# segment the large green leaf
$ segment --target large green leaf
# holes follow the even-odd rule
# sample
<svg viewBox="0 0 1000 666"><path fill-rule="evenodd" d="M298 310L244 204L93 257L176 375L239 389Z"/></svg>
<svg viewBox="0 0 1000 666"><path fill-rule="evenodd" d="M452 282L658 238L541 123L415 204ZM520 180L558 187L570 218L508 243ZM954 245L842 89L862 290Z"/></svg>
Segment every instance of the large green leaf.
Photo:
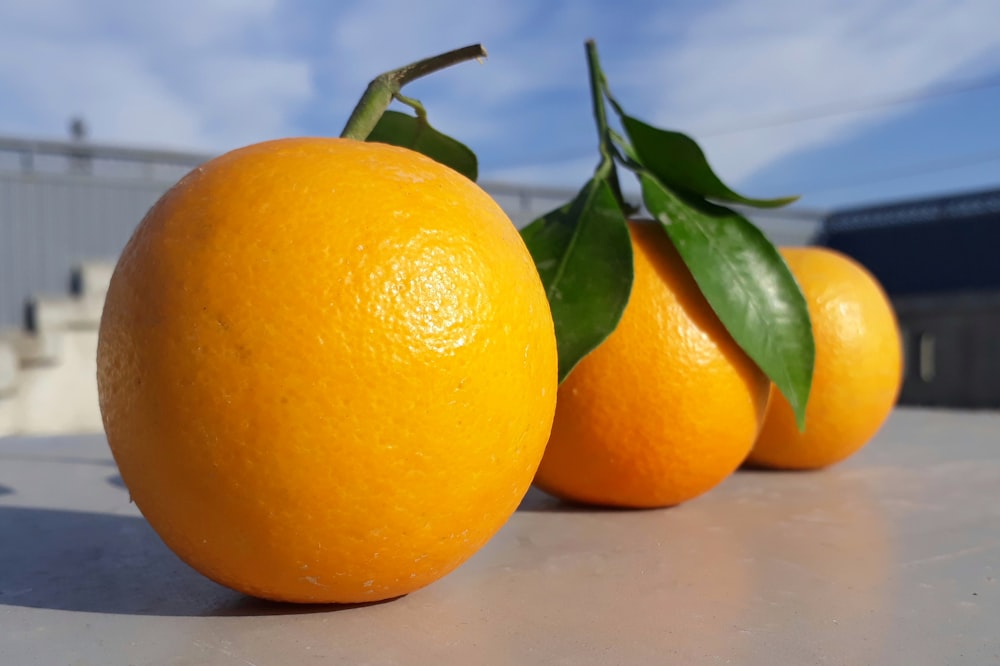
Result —
<svg viewBox="0 0 1000 666"><path fill-rule="evenodd" d="M560 381L566 378L579 361L608 337L618 324L630 296L633 274L632 245L624 214L616 199L611 186L605 178L592 178L571 202L534 221L521 232L534 260L548 297L556 331Z"/></svg>
<svg viewBox="0 0 1000 666"><path fill-rule="evenodd" d="M804 427L806 406L811 386L815 352L810 318L804 296L780 254L757 227L730 209L700 199L677 194L648 172L639 171L643 200L650 213L662 224L705 297L732 337L786 397L795 412L800 430Z"/></svg>
<svg viewBox="0 0 1000 666"><path fill-rule="evenodd" d="M434 129L426 120L400 112L390 110L385 112L367 138L366 141L385 143L412 149L425 155L461 173L473 181L478 178L478 164L476 154L462 143Z"/></svg>
<svg viewBox="0 0 1000 666"><path fill-rule="evenodd" d="M623 113L618 109L624 127L634 150L634 154L645 168L663 184L675 190L706 198L737 203L762 208L777 208L796 201L799 197L788 197L769 199L748 198L737 193L724 184L711 168L703 151L693 139L679 132L665 130L654 127Z"/></svg>

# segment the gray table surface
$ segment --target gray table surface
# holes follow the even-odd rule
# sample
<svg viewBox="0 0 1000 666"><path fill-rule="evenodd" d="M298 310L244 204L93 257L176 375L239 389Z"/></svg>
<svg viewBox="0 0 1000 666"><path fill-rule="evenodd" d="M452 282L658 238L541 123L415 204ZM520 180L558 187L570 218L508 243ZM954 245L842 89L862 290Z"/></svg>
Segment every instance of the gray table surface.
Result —
<svg viewBox="0 0 1000 666"><path fill-rule="evenodd" d="M102 437L0 438L0 665L97 665L484 664L1000 664L1000 414L898 409L872 445L842 465L816 473L738 472L707 495L679 507L651 512L574 509L533 490L500 534L460 569L429 587L393 601L354 607L304 607L261 602L217 586L185 566L161 543L129 502Z"/></svg>

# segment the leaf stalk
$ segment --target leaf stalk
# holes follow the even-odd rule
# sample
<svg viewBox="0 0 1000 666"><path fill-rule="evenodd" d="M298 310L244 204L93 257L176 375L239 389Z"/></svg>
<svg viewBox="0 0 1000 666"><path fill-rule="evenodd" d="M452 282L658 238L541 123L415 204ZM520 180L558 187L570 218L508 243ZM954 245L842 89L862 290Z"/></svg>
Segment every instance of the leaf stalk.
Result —
<svg viewBox="0 0 1000 666"><path fill-rule="evenodd" d="M487 54L482 44L474 44L423 59L379 75L371 81L347 121L339 137L365 141L394 98L416 109L419 116L422 107L418 101L401 95L402 87L419 78L464 61L486 58Z"/></svg>

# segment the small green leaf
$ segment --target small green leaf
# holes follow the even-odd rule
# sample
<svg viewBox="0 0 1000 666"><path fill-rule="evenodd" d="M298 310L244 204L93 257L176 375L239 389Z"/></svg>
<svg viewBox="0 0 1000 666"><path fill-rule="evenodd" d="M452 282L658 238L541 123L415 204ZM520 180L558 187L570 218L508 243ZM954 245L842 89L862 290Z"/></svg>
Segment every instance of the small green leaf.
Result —
<svg viewBox="0 0 1000 666"><path fill-rule="evenodd" d="M400 146L417 151L457 171L475 182L478 176L478 164L476 154L462 143L434 129L426 120L396 111L388 110L382 116L366 140Z"/></svg>
<svg viewBox="0 0 1000 666"><path fill-rule="evenodd" d="M811 323L805 299L798 285L780 254L757 227L730 209L700 199L678 195L648 172L639 171L643 200L650 213L662 224L707 300L732 337L787 398L795 413L800 430L804 428L806 406L811 386L815 352Z"/></svg>
<svg viewBox="0 0 1000 666"><path fill-rule="evenodd" d="M520 231L534 260L548 297L556 331L560 382L565 379L580 360L599 345L614 331L628 302L633 276L632 246L625 216L615 197L611 186L605 178L592 178L571 202L537 219Z"/></svg>
<svg viewBox="0 0 1000 666"><path fill-rule="evenodd" d="M733 191L714 173L703 151L693 139L679 132L664 130L654 127L625 114L615 105L639 162L663 184L678 191L706 198L737 203L760 208L777 208L796 201L799 197L788 197L769 199L748 198Z"/></svg>

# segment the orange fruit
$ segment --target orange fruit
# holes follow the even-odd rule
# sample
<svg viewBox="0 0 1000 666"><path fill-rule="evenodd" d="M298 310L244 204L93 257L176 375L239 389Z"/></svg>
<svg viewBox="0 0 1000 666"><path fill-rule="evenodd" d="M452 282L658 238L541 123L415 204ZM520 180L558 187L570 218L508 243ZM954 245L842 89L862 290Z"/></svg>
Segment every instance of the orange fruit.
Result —
<svg viewBox="0 0 1000 666"><path fill-rule="evenodd" d="M812 323L816 351L813 380L807 407L804 433L799 431L791 408L784 396L775 390L759 437L747 462L754 465L788 469L815 469L839 462L860 449L873 437L888 417L898 397L902 380L902 345L897 319L890 302L874 276L854 260L836 251L819 247L781 248L781 252L806 297Z"/></svg>
<svg viewBox="0 0 1000 666"><path fill-rule="evenodd" d="M230 152L195 169L163 196L145 216L121 255L107 294L98 349L99 396L108 442L135 503L168 546L195 569L224 585L254 596L295 602L361 602L398 596L426 585L456 568L486 542L512 514L530 485L550 429L557 386L557 359L553 323L541 280L517 231L496 203L473 182L422 155L398 147L340 139L300 138L261 143Z"/></svg>
<svg viewBox="0 0 1000 666"><path fill-rule="evenodd" d="M534 483L546 492L571 501L625 507L655 507L673 505L692 499L720 483L743 462L758 432L768 396L769 380L733 340L707 302L659 223L630 222L635 275L631 296L617 329L596 349L584 358L560 385L553 429Z"/></svg>

